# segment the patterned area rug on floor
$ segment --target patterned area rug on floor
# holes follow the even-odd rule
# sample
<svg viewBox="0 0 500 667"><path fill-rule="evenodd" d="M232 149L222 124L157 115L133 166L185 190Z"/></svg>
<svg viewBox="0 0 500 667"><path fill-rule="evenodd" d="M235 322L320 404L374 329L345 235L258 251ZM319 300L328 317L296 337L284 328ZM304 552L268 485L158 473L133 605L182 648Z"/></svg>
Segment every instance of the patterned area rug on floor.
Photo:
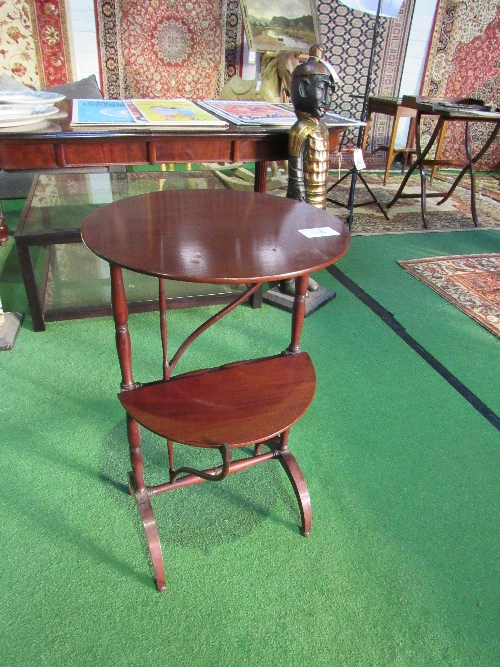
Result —
<svg viewBox="0 0 500 667"><path fill-rule="evenodd" d="M154 0L130 0L124 3L119 0L95 0L103 93L110 98L174 98L181 97L191 99L216 98L224 81L226 66L226 20L228 4L226 0L199 0L195 3L184 3L158 2ZM231 2L228 21L234 33L238 21L238 9ZM234 34L231 48L234 56L236 41Z"/></svg>
<svg viewBox="0 0 500 667"><path fill-rule="evenodd" d="M480 173L476 174L476 189L478 194L495 200L496 201L500 202L500 172L491 172L489 173ZM442 170L437 172L436 179L440 180L451 185L455 179L455 175ZM461 184L465 189L470 189L470 179L463 179Z"/></svg>
<svg viewBox="0 0 500 667"><path fill-rule="evenodd" d="M352 235L363 235L457 231L468 231L478 229L500 229L500 202L477 193L476 205L479 222L478 227L474 227L470 206L470 188L458 187L450 199L441 206L436 205L440 198L427 198L427 207L429 226L427 230L423 228L420 203L420 198L401 199L392 207L386 210L390 220L385 219L382 213L374 203L354 209L354 217L352 227ZM396 193L403 178L401 174L390 174L387 185L383 187L383 172L363 172L364 178L379 202L384 206L390 202ZM346 178L341 185L336 187L329 195L342 202L347 202L350 182L350 178ZM449 183L435 179L432 185L428 187L428 192L439 192L445 194L449 188ZM404 192L420 193L420 176L411 176ZM365 202L371 199L363 184L358 181L355 202ZM347 218L346 209L329 202L328 209L343 220ZM331 172L330 180L333 184L339 175L335 172Z"/></svg>
<svg viewBox="0 0 500 667"><path fill-rule="evenodd" d="M426 68L423 80L421 94L435 98L452 97L472 97L500 105L500 60L498 56L500 44L500 0L439 0L436 12L433 34L427 56ZM464 135L464 123L454 123L453 131L447 131L441 157L463 157ZM497 169L500 162L500 145L495 141L478 165L480 169ZM481 147L491 130L490 123L471 123L472 144Z"/></svg>
<svg viewBox="0 0 500 667"><path fill-rule="evenodd" d="M495 335L500 338L500 254L479 254L471 255L440 257L402 261L398 262L405 270L430 287Z"/></svg>

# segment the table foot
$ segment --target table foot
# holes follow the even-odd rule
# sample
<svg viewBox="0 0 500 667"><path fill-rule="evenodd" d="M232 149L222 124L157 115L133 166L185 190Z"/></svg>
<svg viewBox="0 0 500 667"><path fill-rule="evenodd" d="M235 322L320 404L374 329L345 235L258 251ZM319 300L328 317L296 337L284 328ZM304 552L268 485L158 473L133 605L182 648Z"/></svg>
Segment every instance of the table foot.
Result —
<svg viewBox="0 0 500 667"><path fill-rule="evenodd" d="M24 318L23 314L15 312L4 313L4 318L3 323L0 324L0 351L12 350Z"/></svg>
<svg viewBox="0 0 500 667"><path fill-rule="evenodd" d="M5 222L5 218L4 217L1 210L1 203L0 206L0 246L5 246L8 240L8 228Z"/></svg>
<svg viewBox="0 0 500 667"><path fill-rule="evenodd" d="M151 503L146 491L135 494L136 499L143 524L155 576L156 584L158 591L163 592L166 590L166 582L164 565L160 540L155 517Z"/></svg>
<svg viewBox="0 0 500 667"><path fill-rule="evenodd" d="M335 291L331 290L320 285L316 292L309 292L305 302L305 318L334 299L336 295ZM263 300L283 310L292 312L295 297L284 293L276 286L266 291L262 296Z"/></svg>
<svg viewBox="0 0 500 667"><path fill-rule="evenodd" d="M279 460L285 471L293 487L299 506L301 517L301 526L300 531L303 536L307 537L310 533L312 522L312 511L310 497L305 479L301 470L296 460L289 450L279 450Z"/></svg>

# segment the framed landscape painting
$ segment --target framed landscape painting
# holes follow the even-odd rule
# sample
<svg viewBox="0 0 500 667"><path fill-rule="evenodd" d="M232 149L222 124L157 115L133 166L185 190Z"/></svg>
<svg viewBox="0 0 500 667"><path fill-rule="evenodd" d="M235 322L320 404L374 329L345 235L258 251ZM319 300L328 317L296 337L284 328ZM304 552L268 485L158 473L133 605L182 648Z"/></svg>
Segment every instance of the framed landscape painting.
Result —
<svg viewBox="0 0 500 667"><path fill-rule="evenodd" d="M265 51L298 50L308 53L310 46L316 43L320 43L320 39L316 8L316 0L253 0L241 0L241 5L248 44L250 49L261 52Z"/></svg>

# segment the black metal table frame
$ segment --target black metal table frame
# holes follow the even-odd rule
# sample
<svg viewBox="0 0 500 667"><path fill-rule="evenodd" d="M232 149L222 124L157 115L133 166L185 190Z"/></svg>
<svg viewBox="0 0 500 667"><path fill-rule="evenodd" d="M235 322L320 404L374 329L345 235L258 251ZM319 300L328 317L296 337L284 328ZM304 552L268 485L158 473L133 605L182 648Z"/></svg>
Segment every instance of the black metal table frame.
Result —
<svg viewBox="0 0 500 667"><path fill-rule="evenodd" d="M446 113L433 111L430 107L417 110L416 127L416 144L417 158L407 172L394 198L387 205L388 209L400 199L405 198L420 198L423 226L428 230L429 224L426 202L427 197L442 197L436 204L441 205L449 199L465 175L469 173L471 181L471 210L474 226L478 227L478 219L476 205L476 176L474 166L486 152L496 138L500 130L500 116L496 115L474 115L463 113ZM463 167L463 160L458 164L456 160L436 159L426 159L429 153L437 141L446 123L457 121L465 122L465 151L467 159ZM443 166L462 166L461 170L457 176L446 194L427 192L427 179L426 166L436 167ZM480 150L474 156L471 152L470 122L494 123L494 126L488 138ZM438 116L436 125L429 140L423 149L421 147L422 117L431 115ZM418 169L420 174L421 190L420 194L405 193L403 192L410 177Z"/></svg>

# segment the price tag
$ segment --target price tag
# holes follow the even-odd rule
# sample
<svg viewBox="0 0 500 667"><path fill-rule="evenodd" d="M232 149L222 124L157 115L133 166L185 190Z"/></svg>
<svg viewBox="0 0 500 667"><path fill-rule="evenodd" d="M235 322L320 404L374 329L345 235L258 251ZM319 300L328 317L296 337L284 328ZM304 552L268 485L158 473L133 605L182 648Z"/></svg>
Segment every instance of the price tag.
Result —
<svg viewBox="0 0 500 667"><path fill-rule="evenodd" d="M314 238L318 237L327 236L339 235L339 233L330 227L324 227L320 228L316 228L304 229L297 230L302 234L308 238Z"/></svg>
<svg viewBox="0 0 500 667"><path fill-rule="evenodd" d="M361 148L355 148L353 154L354 164L357 170L359 171L365 169L366 169L366 167L363 156L363 152L362 152Z"/></svg>

